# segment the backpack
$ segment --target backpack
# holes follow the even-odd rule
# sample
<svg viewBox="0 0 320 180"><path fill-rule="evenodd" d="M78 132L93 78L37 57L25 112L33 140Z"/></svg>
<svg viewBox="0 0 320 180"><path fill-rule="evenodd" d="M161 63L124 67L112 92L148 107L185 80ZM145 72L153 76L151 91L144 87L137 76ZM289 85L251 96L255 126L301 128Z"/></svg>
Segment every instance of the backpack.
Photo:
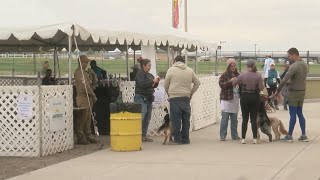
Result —
<svg viewBox="0 0 320 180"><path fill-rule="evenodd" d="M278 73L276 70L270 70L268 71L268 75L267 84L270 86L275 86L277 85L277 81Z"/></svg>

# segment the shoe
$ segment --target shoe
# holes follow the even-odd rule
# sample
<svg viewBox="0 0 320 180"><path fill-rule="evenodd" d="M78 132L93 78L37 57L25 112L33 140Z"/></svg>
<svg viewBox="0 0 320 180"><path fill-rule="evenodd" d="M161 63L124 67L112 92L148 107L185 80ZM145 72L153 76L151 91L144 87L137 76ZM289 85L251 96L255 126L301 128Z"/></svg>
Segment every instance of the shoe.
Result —
<svg viewBox="0 0 320 180"><path fill-rule="evenodd" d="M298 141L305 142L309 142L308 137L305 135L301 135L299 139L298 140Z"/></svg>
<svg viewBox="0 0 320 180"><path fill-rule="evenodd" d="M226 141L226 138L220 138L220 141Z"/></svg>
<svg viewBox="0 0 320 180"><path fill-rule="evenodd" d="M245 139L241 139L241 144L246 144Z"/></svg>
<svg viewBox="0 0 320 180"><path fill-rule="evenodd" d="M168 145L180 145L185 143L180 142L172 141L168 143L170 144Z"/></svg>
<svg viewBox="0 0 320 180"><path fill-rule="evenodd" d="M97 139L91 137L87 137L86 140L93 144L94 144L98 143Z"/></svg>
<svg viewBox="0 0 320 180"><path fill-rule="evenodd" d="M143 137L142 140L142 142L153 142L153 140L147 137Z"/></svg>
<svg viewBox="0 0 320 180"><path fill-rule="evenodd" d="M279 109L276 105L275 110L279 110Z"/></svg>
<svg viewBox="0 0 320 180"><path fill-rule="evenodd" d="M236 137L231 139L234 140L238 140L242 139L238 136Z"/></svg>
<svg viewBox="0 0 320 180"><path fill-rule="evenodd" d="M257 144L257 139L253 139L253 144Z"/></svg>
<svg viewBox="0 0 320 180"><path fill-rule="evenodd" d="M285 137L281 139L281 141L288 142L293 142L293 140L292 136L288 135L285 136Z"/></svg>

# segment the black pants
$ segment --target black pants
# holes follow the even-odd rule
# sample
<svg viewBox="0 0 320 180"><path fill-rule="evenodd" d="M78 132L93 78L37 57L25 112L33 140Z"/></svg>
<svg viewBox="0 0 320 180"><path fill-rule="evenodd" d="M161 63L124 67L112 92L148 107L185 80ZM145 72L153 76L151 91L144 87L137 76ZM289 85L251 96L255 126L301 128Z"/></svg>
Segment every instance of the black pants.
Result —
<svg viewBox="0 0 320 180"><path fill-rule="evenodd" d="M247 128L249 117L250 115L251 126L254 140L255 139L257 138L257 118L259 102L259 94L255 93L242 93L241 96L240 100L242 115L243 120L242 125L242 139L245 139L247 130Z"/></svg>
<svg viewBox="0 0 320 180"><path fill-rule="evenodd" d="M277 87L276 86L274 87L267 88L268 95L269 97L273 94L277 92L276 91ZM278 103L276 99L274 99L274 104L277 108ZM270 105L271 100L272 99L268 98L268 102Z"/></svg>

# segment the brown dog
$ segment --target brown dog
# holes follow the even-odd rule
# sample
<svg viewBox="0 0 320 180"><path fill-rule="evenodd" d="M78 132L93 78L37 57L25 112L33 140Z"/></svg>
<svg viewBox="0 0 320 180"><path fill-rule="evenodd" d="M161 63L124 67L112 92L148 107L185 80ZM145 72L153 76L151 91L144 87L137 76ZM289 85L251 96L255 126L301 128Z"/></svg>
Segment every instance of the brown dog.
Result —
<svg viewBox="0 0 320 180"><path fill-rule="evenodd" d="M289 134L288 133L283 124L281 120L275 117L269 117L269 121L270 119L272 129L275 135L275 140L280 140L280 138L281 134L285 135Z"/></svg>
<svg viewBox="0 0 320 180"><path fill-rule="evenodd" d="M162 131L164 131L165 139L163 143L163 144L167 144L166 143L169 138L169 141L172 141L172 136L171 132L170 119L169 115L168 110L166 107L164 110L166 113L165 117L164 118L164 124L159 127L158 132L159 134Z"/></svg>

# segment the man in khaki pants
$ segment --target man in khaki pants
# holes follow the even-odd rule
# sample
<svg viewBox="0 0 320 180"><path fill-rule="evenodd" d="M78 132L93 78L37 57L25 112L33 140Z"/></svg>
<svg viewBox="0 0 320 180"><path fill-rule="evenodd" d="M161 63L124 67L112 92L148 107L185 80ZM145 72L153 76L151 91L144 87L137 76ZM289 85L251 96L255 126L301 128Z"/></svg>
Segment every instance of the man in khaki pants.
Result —
<svg viewBox="0 0 320 180"><path fill-rule="evenodd" d="M91 109L93 107L93 103L95 103L97 99L93 91L91 86L92 82L87 71L85 70L90 60L87 56L83 55L79 57L82 65L82 70L81 72L81 68L80 63L74 74L76 90L77 94L76 99L77 106L85 108L85 109L79 111L78 119L77 119L75 132L77 137L77 142L78 144L82 144L97 143L97 140L92 137L91 126L91 114L89 106L90 102ZM87 92L88 94L89 98L89 102L87 96ZM83 71L83 75L82 76L82 71Z"/></svg>

